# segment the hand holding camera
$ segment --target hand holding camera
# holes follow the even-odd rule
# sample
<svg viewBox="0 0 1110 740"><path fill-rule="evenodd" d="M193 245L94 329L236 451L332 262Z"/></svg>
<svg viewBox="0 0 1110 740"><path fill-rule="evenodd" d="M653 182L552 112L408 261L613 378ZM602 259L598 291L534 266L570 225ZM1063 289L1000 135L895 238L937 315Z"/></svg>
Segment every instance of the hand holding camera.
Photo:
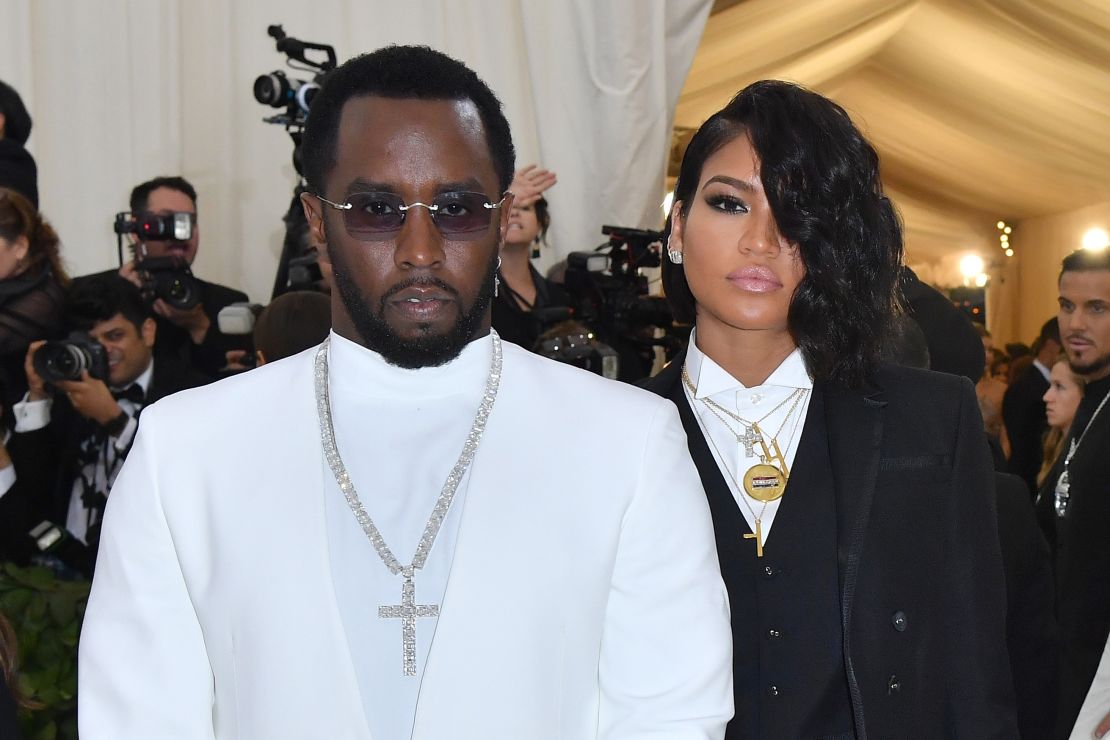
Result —
<svg viewBox="0 0 1110 740"><path fill-rule="evenodd" d="M37 341L30 344L25 361L25 368L29 389L28 401L44 400L50 396L45 386L49 383L65 394L78 413L103 425L119 416L121 409L107 386L108 368L107 352L100 343L85 335L75 333L65 340L51 342Z"/></svg>

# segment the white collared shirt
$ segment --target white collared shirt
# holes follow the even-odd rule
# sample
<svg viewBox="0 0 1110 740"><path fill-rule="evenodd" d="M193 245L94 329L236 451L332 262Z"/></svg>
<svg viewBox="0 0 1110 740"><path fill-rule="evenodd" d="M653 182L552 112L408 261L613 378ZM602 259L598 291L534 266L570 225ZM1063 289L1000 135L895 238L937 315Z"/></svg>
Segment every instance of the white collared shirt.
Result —
<svg viewBox="0 0 1110 740"><path fill-rule="evenodd" d="M755 446L752 457L737 439L737 432L744 431L739 423L722 413L729 426L710 410L702 399L710 400L750 422L765 418L760 424L767 441L782 427L777 439L788 466L792 469L812 394L813 382L806 368L800 349L795 349L760 386L749 388L726 371L698 348L695 329L691 334L685 365L686 371L696 390L695 394L683 383L687 399L695 413L703 435L745 519L754 532L756 518L760 518L764 543L767 539L782 499L764 503L752 498L745 493L741 485L744 473L752 466L761 462L759 446ZM785 400L799 389L803 389L803 396L787 419L794 402Z"/></svg>

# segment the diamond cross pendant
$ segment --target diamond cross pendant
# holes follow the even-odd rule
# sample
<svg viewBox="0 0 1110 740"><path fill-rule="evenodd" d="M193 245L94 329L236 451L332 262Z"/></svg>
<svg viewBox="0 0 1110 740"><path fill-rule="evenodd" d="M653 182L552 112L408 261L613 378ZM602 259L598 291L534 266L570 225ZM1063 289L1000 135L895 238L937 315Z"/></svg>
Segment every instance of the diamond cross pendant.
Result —
<svg viewBox="0 0 1110 740"><path fill-rule="evenodd" d="M749 457L754 457L754 446L762 441L762 435L757 432L753 426L749 426L744 429L743 434L736 434L737 442L745 447L745 454Z"/></svg>
<svg viewBox="0 0 1110 740"><path fill-rule="evenodd" d="M439 617L439 605L416 605L415 600L415 585L411 576L406 576L402 589L401 605L379 606L378 618L389 619L400 619L402 627L403 675L408 676L416 676L416 618Z"/></svg>

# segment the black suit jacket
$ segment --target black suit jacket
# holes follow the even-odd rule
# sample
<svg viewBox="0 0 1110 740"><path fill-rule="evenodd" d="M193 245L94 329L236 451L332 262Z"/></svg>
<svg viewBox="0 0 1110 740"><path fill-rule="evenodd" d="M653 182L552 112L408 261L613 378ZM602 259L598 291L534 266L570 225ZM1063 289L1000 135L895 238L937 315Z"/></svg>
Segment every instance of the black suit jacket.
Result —
<svg viewBox="0 0 1110 740"><path fill-rule="evenodd" d="M226 366L226 352L233 350L250 350L252 346L251 336L246 335L240 336L223 334L218 327L218 315L220 310L233 303L247 302L248 298L244 292L196 278L199 288L203 309L211 324L209 330L201 344L194 344L188 332L160 316L156 316L157 330L154 352L157 357L171 357L192 367L210 380L220 377L222 368ZM86 280L92 280L118 274L118 270L114 269L77 278L73 282L74 287Z"/></svg>
<svg viewBox="0 0 1110 740"><path fill-rule="evenodd" d="M1003 419L1011 447L1008 471L1022 478L1030 491L1037 491L1036 478L1042 464L1043 454L1042 447L1044 434L1047 429L1047 421L1043 396L1050 384L1035 365L1029 365L1007 389L1003 398Z"/></svg>
<svg viewBox="0 0 1110 740"><path fill-rule="evenodd" d="M77 413L64 394L56 394L52 405L50 423L41 429L11 434L9 449L17 475L17 482L4 498L14 496L24 520L19 526L9 523L5 528L15 540L8 544L15 560L22 560L32 552L30 539L22 536L40 521L47 520L61 526L65 524L74 483L81 471L80 451L83 441L97 429L97 423ZM209 379L170 358L155 358L150 385L143 406L148 405L175 392L207 383Z"/></svg>
<svg viewBox="0 0 1110 740"><path fill-rule="evenodd" d="M859 391L822 385L836 495L837 525L837 560L844 659L857 738L870 738L964 738L1013 740L1018 734L1005 638L1005 587L997 533L990 457L973 388L967 379L906 368L882 367L871 386ZM643 386L675 402L680 412L692 456L706 488L727 488L687 401L680 378L684 354ZM723 538L737 536L717 526L718 551ZM798 609L806 608L806 594L798 594ZM730 599L744 599L744 593L730 593Z"/></svg>

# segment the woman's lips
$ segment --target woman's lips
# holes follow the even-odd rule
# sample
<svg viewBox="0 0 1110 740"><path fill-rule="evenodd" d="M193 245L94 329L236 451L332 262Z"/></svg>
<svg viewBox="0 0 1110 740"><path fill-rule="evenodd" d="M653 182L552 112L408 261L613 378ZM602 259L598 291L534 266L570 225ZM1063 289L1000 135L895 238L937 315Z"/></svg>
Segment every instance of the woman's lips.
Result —
<svg viewBox="0 0 1110 740"><path fill-rule="evenodd" d="M783 287L782 283L769 268L761 266L750 266L730 272L727 278L734 286L750 292L763 293L774 291Z"/></svg>

